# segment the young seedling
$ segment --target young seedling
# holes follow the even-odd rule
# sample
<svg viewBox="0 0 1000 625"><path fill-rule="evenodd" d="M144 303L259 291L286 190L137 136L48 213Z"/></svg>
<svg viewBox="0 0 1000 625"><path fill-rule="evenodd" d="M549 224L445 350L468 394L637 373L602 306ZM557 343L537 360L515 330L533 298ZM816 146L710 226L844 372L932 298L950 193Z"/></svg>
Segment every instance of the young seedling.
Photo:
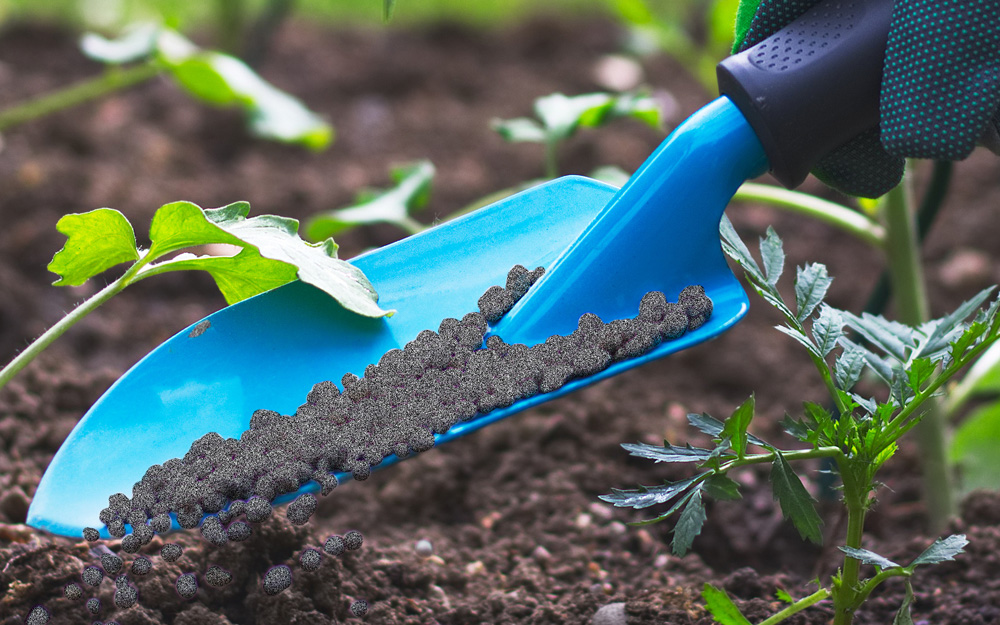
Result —
<svg viewBox="0 0 1000 625"><path fill-rule="evenodd" d="M177 270L204 270L214 278L227 303L231 304L298 279L320 288L350 311L375 318L393 313L377 307L377 293L361 271L337 257L337 247L331 238L319 244L309 244L297 236L297 220L270 215L247 218L250 204L238 202L217 209L205 209L188 202L174 202L160 207L154 215L149 234L151 244L148 249L139 249L131 224L119 211L107 208L61 217L56 228L68 237L65 246L54 255L48 269L61 277L54 284L58 286L78 286L97 274L122 263L132 263L123 274L78 306L36 340L0 371L0 388L59 336L85 316L126 287L148 277ZM183 250L214 244L231 245L238 252L229 256L197 255Z"/></svg>
<svg viewBox="0 0 1000 625"><path fill-rule="evenodd" d="M847 625L874 589L891 578L904 578L907 593L894 622L911 624L910 609L913 599L910 580L918 566L954 559L968 542L962 534L942 538L905 566L863 548L864 521L877 489L876 471L895 454L899 439L917 425L928 408L928 401L956 374L1000 338L1000 300L981 310L992 289L986 289L947 316L912 327L867 314L860 317L822 303L832 280L821 263L797 268L794 305L785 301L776 286L785 266L782 242L771 228L759 246L763 264L759 266L726 219L723 224L724 249L744 270L755 292L781 312L787 322L777 329L802 344L820 374L835 410L808 401L799 419L785 418L784 430L807 447L796 449L782 449L748 432L755 410L752 396L722 422L706 414L688 416L691 425L714 438L714 448L670 445L623 444L632 455L660 462L695 462L699 472L684 480L630 490L615 490L601 499L620 507L643 509L656 505L669 506L661 514L639 524L658 522L679 512L672 543L674 554L684 555L706 521L704 499L730 500L739 498L739 484L728 476L731 470L762 463L771 464L771 484L784 516L791 520L803 538L818 543L822 542L821 521L812 499L790 463L821 458L831 459L842 484L841 493L848 518L842 567L817 591L794 602L762 623L772 625L820 601L832 599L835 625ZM725 592L709 585L702 593L715 621L729 625L749 624ZM852 391L866 366L889 390L884 400L870 399ZM845 326L867 339L867 347L846 337ZM862 577L861 565L873 566L874 575Z"/></svg>

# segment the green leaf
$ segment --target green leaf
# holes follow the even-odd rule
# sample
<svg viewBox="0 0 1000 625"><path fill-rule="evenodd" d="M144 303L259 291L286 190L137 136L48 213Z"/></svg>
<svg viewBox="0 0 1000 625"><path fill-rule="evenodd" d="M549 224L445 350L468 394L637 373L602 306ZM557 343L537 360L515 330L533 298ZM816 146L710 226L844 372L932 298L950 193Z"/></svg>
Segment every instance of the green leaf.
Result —
<svg viewBox="0 0 1000 625"><path fill-rule="evenodd" d="M722 238L724 252L741 266L747 274L755 278L762 283L766 282L765 278L758 265L745 244L736 232L728 216L723 215L720 225L720 234Z"/></svg>
<svg viewBox="0 0 1000 625"><path fill-rule="evenodd" d="M760 0L740 0L736 15L735 36L732 51L733 54L737 53L742 45L748 32L755 13L760 3Z"/></svg>
<svg viewBox="0 0 1000 625"><path fill-rule="evenodd" d="M795 284L796 302L796 319L800 324L810 317L815 309L823 300L832 282L825 265L814 263L808 265L804 268L798 267Z"/></svg>
<svg viewBox="0 0 1000 625"><path fill-rule="evenodd" d="M54 284L58 286L79 286L90 278L118 264L136 261L140 258L131 224L120 212L109 208L101 208L89 212L64 215L56 224L56 230L68 237L62 249L57 252L48 266L49 271L61 276Z"/></svg>
<svg viewBox="0 0 1000 625"><path fill-rule="evenodd" d="M305 228L306 236L312 240L321 240L356 226L378 223L392 223L408 231L413 231L411 214L426 205L435 173L435 168L430 161L422 160L417 162L394 168L390 174L396 186L377 193L367 200L349 207L319 214L311 218L307 223Z"/></svg>
<svg viewBox="0 0 1000 625"><path fill-rule="evenodd" d="M706 583L703 590L702 595L706 602L706 608L712 616L714 621L723 625L751 625L747 618L743 615L724 590L715 587L708 583Z"/></svg>
<svg viewBox="0 0 1000 625"><path fill-rule="evenodd" d="M239 97L223 76L217 70L211 61L211 55L206 54L187 58L169 68L173 78L188 94L205 103L216 106L226 106L239 104Z"/></svg>
<svg viewBox="0 0 1000 625"><path fill-rule="evenodd" d="M795 602L794 598L785 590L780 587L776 589L775 594L776 598L780 601L791 604Z"/></svg>
<svg viewBox="0 0 1000 625"><path fill-rule="evenodd" d="M572 135L585 118L589 121L589 125L597 125L597 120L606 115L613 103L613 97L606 93L594 93L568 97L560 93L555 93L537 99L534 104L535 113L545 129L548 140L562 140Z"/></svg>
<svg viewBox="0 0 1000 625"><path fill-rule="evenodd" d="M820 350L807 335L795 328L788 326L779 325L774 327L779 331L794 339L802 345L812 354L822 359L822 354Z"/></svg>
<svg viewBox="0 0 1000 625"><path fill-rule="evenodd" d="M842 312L847 325L858 332L873 345L881 349L894 359L902 363L907 362L907 349L915 346L912 328L903 324L888 320L883 317L864 313L861 318L848 312Z"/></svg>
<svg viewBox="0 0 1000 625"><path fill-rule="evenodd" d="M151 246L149 252L150 257L156 259L175 251L190 247L213 244L228 244L243 247L246 243L235 235L228 232L208 218L206 211L199 206L190 202L179 201L163 205L155 212L150 228ZM249 214L250 206L247 202L236 202L218 209L214 214L228 220L235 220L244 218Z"/></svg>
<svg viewBox="0 0 1000 625"><path fill-rule="evenodd" d="M952 438L949 452L950 460L960 468L960 480L962 491L968 492L979 488L993 490L1000 489L1000 453L997 453L997 441L1000 441L1000 402L994 401L979 408L959 425Z"/></svg>
<svg viewBox="0 0 1000 625"><path fill-rule="evenodd" d="M633 456L646 458L658 462L701 462L711 457L711 450L696 448L690 446L680 447L671 445L665 441L663 446L657 446L644 443L624 443L620 445Z"/></svg>
<svg viewBox="0 0 1000 625"><path fill-rule="evenodd" d="M704 433L717 438L725 438L720 436L725 426L723 422L705 413L700 414L694 413L689 413L687 417L690 424ZM754 435L747 433L747 441L752 444L762 447L768 448L769 444Z"/></svg>
<svg viewBox="0 0 1000 625"><path fill-rule="evenodd" d="M803 442L812 442L812 431L807 424L800 420L796 420L786 413L784 418L781 424L784 431L795 438Z"/></svg>
<svg viewBox="0 0 1000 625"><path fill-rule="evenodd" d="M937 540L931 545L910 564L908 568L915 568L916 566L943 562L953 560L956 555L964 552L963 548L969 544L966 536L962 534L948 536L948 537Z"/></svg>
<svg viewBox="0 0 1000 625"><path fill-rule="evenodd" d="M704 488L705 494L714 499L722 501L728 501L737 500L741 498L739 490L739 483L723 474L715 474L708 478L704 483Z"/></svg>
<svg viewBox="0 0 1000 625"><path fill-rule="evenodd" d="M199 256L185 253L156 265L156 273L179 270L203 270L211 275L226 301L230 305L291 282L296 279L296 267L285 263L280 263L261 257L255 247L246 246L234 256Z"/></svg>
<svg viewBox="0 0 1000 625"><path fill-rule="evenodd" d="M107 64L123 64L146 59L153 55L156 49L157 39L161 29L155 25L146 24L134 27L126 31L123 35L116 39L108 39L96 33L90 32L84 34L80 41L80 48L84 55L93 60Z"/></svg>
<svg viewBox="0 0 1000 625"><path fill-rule="evenodd" d="M674 529L674 535L672 541L672 553L677 556L684 556L690 548L694 539L701 533L706 517L701 491L700 484L692 493Z"/></svg>
<svg viewBox="0 0 1000 625"><path fill-rule="evenodd" d="M775 498L780 504L784 517L791 520L803 538L822 545L822 534L820 529L822 522L814 507L814 501L780 452L775 451L775 456L770 477Z"/></svg>
<svg viewBox="0 0 1000 625"><path fill-rule="evenodd" d="M753 394L744 403L739 406L725 422L721 435L722 438L729 438L731 442L732 448L741 459L745 456L747 447L747 429L753 418L755 404Z"/></svg>
<svg viewBox="0 0 1000 625"><path fill-rule="evenodd" d="M980 291L977 295L960 305L956 310L942 318L934 321L934 330L928 337L921 347L921 353L928 356L938 351L945 350L954 339L947 336L960 328L964 320L979 310L980 306L991 294L996 287L990 287Z"/></svg>
<svg viewBox="0 0 1000 625"><path fill-rule="evenodd" d="M782 240L780 238L772 227L768 227L765 237L760 240L760 250L763 262L765 275L767 284L774 287L783 273L785 257Z"/></svg>
<svg viewBox="0 0 1000 625"><path fill-rule="evenodd" d="M646 487L641 485L636 489L621 490L612 488L612 494L598 496L601 500L611 503L616 507L630 507L636 509L641 509L670 501L685 491L702 477L700 475L678 482L667 482L663 485Z"/></svg>
<svg viewBox="0 0 1000 625"><path fill-rule="evenodd" d="M914 625L911 614L911 607L915 599L911 583L909 579L905 579L905 595L902 603L894 616L893 625Z"/></svg>
<svg viewBox="0 0 1000 625"><path fill-rule="evenodd" d="M899 567L900 565L884 557L869 550L860 548L853 548L844 546L837 547L848 556L864 563L876 566L882 569Z"/></svg>
<svg viewBox="0 0 1000 625"><path fill-rule="evenodd" d="M543 143L547 140L545 131L539 123L534 120L522 117L507 120L499 119L492 120L491 127L505 140L509 142L524 142Z"/></svg>
<svg viewBox="0 0 1000 625"><path fill-rule="evenodd" d="M842 330L844 323L843 318L840 311L829 306L823 305L820 310L820 314L813 324L812 329L812 333L822 357L826 357L832 351L843 334Z"/></svg>
<svg viewBox="0 0 1000 625"><path fill-rule="evenodd" d="M491 125L505 140L515 142L555 143L571 137L580 127L598 127L618 118L632 117L658 129L661 123L661 111L657 103L648 95L637 93L625 93L621 94L597 93L569 96L559 93L554 93L535 100L534 107L535 114L540 123L527 118L518 118L507 120L494 120Z"/></svg>
<svg viewBox="0 0 1000 625"><path fill-rule="evenodd" d="M396 4L396 0L383 0L383 21L387 22L391 20Z"/></svg>

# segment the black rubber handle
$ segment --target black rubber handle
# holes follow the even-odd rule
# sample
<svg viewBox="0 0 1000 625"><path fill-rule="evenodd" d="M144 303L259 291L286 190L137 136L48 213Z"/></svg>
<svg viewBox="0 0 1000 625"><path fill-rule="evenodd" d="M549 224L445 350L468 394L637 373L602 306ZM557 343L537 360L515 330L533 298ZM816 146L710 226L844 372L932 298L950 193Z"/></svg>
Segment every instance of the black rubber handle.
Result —
<svg viewBox="0 0 1000 625"><path fill-rule="evenodd" d="M894 0L822 0L798 19L748 50L728 58L718 65L717 74L720 93L730 98L745 116L762 143L774 176L786 187L793 188L802 182L819 159L861 133L876 126L879 119L879 93Z"/></svg>

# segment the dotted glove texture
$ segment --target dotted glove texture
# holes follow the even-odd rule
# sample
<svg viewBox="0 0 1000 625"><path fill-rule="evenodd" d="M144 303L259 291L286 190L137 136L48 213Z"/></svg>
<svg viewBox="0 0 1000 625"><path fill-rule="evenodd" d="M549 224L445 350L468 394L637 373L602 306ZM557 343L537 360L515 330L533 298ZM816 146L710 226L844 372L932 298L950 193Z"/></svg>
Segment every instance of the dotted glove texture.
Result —
<svg viewBox="0 0 1000 625"><path fill-rule="evenodd" d="M820 161L813 173L822 181L847 194L868 197L879 197L900 182L905 157L951 160L964 159L979 144L1000 155L1000 3L995 0L895 0L888 40L880 101L880 128L861 134ZM742 0L738 14L734 52L744 51L777 31L813 7L819 0Z"/></svg>

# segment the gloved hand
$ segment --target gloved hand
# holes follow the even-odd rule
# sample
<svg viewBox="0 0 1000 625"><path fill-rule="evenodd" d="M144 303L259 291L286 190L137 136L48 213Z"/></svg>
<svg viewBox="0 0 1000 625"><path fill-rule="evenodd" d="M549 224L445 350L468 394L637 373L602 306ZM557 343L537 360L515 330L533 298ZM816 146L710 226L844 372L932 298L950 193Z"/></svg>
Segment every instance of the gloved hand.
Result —
<svg viewBox="0 0 1000 625"><path fill-rule="evenodd" d="M853 196L878 197L899 183L903 172L904 157L955 160L965 159L979 143L1000 155L1000 3L995 0L895 0L882 81L879 128L856 137L821 160L813 173L830 186ZM819 0L741 0L737 20L734 53L752 47L810 9Z"/></svg>

